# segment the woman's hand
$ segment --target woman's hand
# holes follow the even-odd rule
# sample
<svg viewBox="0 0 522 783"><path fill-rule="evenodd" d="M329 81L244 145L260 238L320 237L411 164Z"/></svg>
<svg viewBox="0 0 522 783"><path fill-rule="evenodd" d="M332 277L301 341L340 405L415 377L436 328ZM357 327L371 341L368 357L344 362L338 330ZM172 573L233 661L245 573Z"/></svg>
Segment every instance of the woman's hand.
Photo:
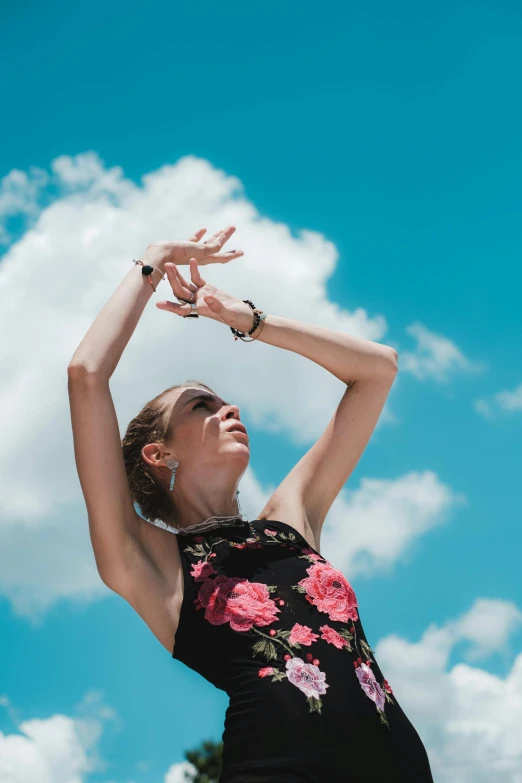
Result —
<svg viewBox="0 0 522 783"><path fill-rule="evenodd" d="M163 267L165 263L171 262L180 265L188 265L189 259L194 258L202 265L214 263L226 263L243 255L243 250L233 250L220 252L223 246L237 229L233 225L219 231L205 241L201 241L206 231L205 227L199 230L188 240L176 241L155 241L150 244L141 258L142 262Z"/></svg>
<svg viewBox="0 0 522 783"><path fill-rule="evenodd" d="M174 294L179 298L188 300L192 298L192 302L196 304L199 315L211 318L246 333L252 328L254 321L253 311L248 304L206 282L200 274L196 258L190 258L189 262L190 266L191 280L190 284L182 275L176 265L168 261L165 265L165 269ZM181 316L187 316L191 311L191 304L187 303L183 304L164 300L156 302L156 306L160 309L175 313Z"/></svg>

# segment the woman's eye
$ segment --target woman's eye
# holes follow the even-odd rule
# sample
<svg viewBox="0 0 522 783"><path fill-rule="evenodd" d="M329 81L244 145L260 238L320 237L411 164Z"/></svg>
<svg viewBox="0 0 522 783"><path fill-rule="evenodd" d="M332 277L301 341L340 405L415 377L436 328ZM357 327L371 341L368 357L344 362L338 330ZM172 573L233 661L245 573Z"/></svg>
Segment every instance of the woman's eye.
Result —
<svg viewBox="0 0 522 783"><path fill-rule="evenodd" d="M195 409L202 405L206 407L208 407L208 406L207 402L203 401L201 401L195 405L194 408Z"/></svg>

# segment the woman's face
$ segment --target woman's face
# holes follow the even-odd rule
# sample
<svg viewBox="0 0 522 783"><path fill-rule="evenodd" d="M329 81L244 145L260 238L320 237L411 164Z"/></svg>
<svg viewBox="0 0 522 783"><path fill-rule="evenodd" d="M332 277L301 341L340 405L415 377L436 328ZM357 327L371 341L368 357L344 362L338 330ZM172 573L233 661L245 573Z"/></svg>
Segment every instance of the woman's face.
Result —
<svg viewBox="0 0 522 783"><path fill-rule="evenodd" d="M174 399L171 410L169 431L174 434L166 446L182 464L204 467L223 466L223 460L248 462L250 454L249 439L244 426L240 420L239 406L225 401L217 395L201 387L184 387L173 391Z"/></svg>

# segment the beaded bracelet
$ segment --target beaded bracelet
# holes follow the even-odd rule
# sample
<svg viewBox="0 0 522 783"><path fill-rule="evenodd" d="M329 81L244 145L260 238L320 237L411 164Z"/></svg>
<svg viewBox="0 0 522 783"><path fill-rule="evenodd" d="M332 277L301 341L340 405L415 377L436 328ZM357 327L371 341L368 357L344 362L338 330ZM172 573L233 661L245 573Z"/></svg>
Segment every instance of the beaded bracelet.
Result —
<svg viewBox="0 0 522 783"><path fill-rule="evenodd" d="M140 260L134 260L133 258L133 263L142 265L143 269L142 270L142 274L147 277L149 282L152 287L154 292L156 292L156 288L152 282L151 276L153 269L157 269L162 275L161 279L163 280L165 279L165 275L159 268L152 265L146 265Z"/></svg>
<svg viewBox="0 0 522 783"><path fill-rule="evenodd" d="M263 313L263 311L256 308L255 307L251 300L243 300L243 302L248 303L251 308L254 312L254 324L251 330L245 333L238 330L232 327L229 327L235 336L234 338L236 341L238 337L244 341L249 342L253 341L258 338L261 332L264 325L264 321L266 317L266 313ZM245 340L245 335L250 335L256 330L258 326L262 320L263 322L260 332L257 336L249 340Z"/></svg>

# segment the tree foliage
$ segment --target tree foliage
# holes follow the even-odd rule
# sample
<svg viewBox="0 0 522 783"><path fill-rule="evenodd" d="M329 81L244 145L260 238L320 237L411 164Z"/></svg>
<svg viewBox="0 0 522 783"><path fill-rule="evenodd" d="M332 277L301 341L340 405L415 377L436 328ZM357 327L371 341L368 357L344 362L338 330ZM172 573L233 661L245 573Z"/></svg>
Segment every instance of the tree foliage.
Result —
<svg viewBox="0 0 522 783"><path fill-rule="evenodd" d="M199 746L193 749L185 750L184 754L186 759L195 767L196 772L185 772L185 778L188 783L219 783L219 778L221 771L221 759L223 742L216 742L212 740L203 740Z"/></svg>

